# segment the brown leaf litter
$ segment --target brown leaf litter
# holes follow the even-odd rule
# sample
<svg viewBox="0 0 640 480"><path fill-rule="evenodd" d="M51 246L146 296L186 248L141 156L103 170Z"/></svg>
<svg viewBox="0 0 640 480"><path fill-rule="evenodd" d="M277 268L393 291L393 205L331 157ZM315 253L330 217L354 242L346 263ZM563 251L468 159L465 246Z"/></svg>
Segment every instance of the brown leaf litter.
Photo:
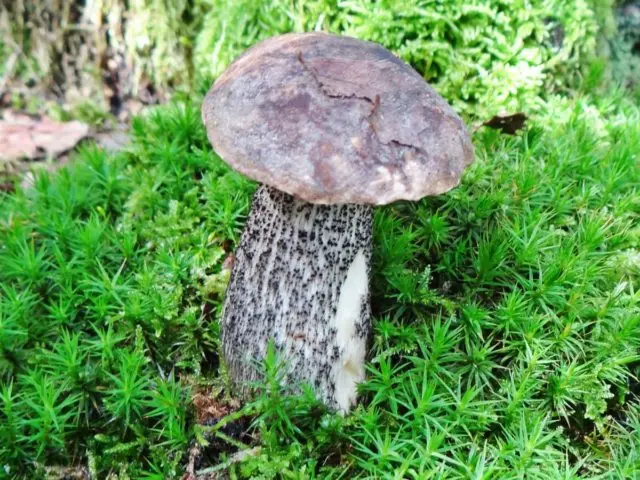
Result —
<svg viewBox="0 0 640 480"><path fill-rule="evenodd" d="M90 129L88 125L78 121L74 121L62 123L54 121L46 116L38 117L6 111L0 122L0 158L9 161L28 160L33 161L45 158L54 158L70 150L90 134Z"/></svg>
<svg viewBox="0 0 640 480"><path fill-rule="evenodd" d="M522 112L516 112L518 113L510 114L496 115L481 124L493 129L499 130L503 133L511 135L515 135L518 131L523 129L526 121L528 118L526 114Z"/></svg>

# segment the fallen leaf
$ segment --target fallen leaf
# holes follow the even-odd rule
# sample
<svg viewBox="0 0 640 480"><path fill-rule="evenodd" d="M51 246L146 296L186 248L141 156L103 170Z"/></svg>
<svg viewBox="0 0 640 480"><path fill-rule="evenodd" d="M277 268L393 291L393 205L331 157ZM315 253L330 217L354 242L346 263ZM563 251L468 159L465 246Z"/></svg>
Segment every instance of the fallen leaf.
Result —
<svg viewBox="0 0 640 480"><path fill-rule="evenodd" d="M481 125L483 125L493 129L499 130L503 133L513 135L518 131L522 129L528 117L522 112L518 112L518 113L506 115L496 115Z"/></svg>
<svg viewBox="0 0 640 480"><path fill-rule="evenodd" d="M218 400L210 395L206 392L201 393L197 393L193 396L192 401L196 411L197 420L199 424L213 424L223 417L235 410L232 406L227 403Z"/></svg>
<svg viewBox="0 0 640 480"><path fill-rule="evenodd" d="M23 159L34 160L46 157L56 157L71 149L90 133L88 125L78 121L74 121L62 123L54 121L45 116L35 117L10 112L6 112L4 118L0 120L0 157L6 160L18 160Z"/></svg>

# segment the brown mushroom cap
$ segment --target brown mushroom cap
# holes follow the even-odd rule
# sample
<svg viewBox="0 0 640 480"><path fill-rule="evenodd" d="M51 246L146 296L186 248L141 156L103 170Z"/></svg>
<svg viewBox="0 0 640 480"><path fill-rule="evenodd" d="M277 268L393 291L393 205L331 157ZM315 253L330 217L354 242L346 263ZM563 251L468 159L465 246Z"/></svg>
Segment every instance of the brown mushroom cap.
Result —
<svg viewBox="0 0 640 480"><path fill-rule="evenodd" d="M473 161L473 147L466 127L445 101L409 66L379 45L348 37L317 33L283 35L268 39L247 50L218 78L204 100L202 113L209 139L219 155L236 170L251 178L312 203L329 204L347 203L385 204L398 200L415 200L447 191L458 184L464 168Z"/></svg>

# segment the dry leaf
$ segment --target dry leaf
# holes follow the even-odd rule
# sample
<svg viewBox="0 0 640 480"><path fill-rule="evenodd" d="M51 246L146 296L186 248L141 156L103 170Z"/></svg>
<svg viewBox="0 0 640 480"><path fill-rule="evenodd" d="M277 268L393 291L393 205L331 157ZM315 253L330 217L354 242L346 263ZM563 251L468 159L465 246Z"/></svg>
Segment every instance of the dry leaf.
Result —
<svg viewBox="0 0 640 480"><path fill-rule="evenodd" d="M192 401L196 411L197 420L199 424L212 424L216 422L221 418L231 413L234 409L232 406L227 403L219 401L205 392L203 393L196 393L193 397Z"/></svg>
<svg viewBox="0 0 640 480"><path fill-rule="evenodd" d="M46 157L56 157L71 149L89 134L89 126L78 121L74 121L63 123L56 122L45 116L38 118L22 114L7 112L4 118L0 120L0 158L7 160L16 160L23 159L34 160Z"/></svg>
<svg viewBox="0 0 640 480"><path fill-rule="evenodd" d="M483 125L493 129L499 130L503 133L513 135L518 131L522 129L528 117L522 112L518 112L518 113L506 115L496 115L481 125Z"/></svg>

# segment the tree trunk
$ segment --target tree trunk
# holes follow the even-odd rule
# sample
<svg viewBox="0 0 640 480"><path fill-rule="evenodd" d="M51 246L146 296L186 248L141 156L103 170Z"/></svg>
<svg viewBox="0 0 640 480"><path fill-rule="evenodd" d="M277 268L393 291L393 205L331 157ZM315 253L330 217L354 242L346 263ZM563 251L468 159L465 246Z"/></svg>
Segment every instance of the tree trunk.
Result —
<svg viewBox="0 0 640 480"><path fill-rule="evenodd" d="M269 340L273 342L280 357L285 363L285 382L289 385L310 384L320 399L330 407L346 413L356 400L356 385L364 379L364 364L367 340L370 330L369 279L371 256L372 207L361 205L319 205L311 204L267 186L261 186L255 194L250 214L235 259L222 315L222 337L225 360L235 388L242 396L248 393L248 383L260 379L259 362L264 358Z"/></svg>

